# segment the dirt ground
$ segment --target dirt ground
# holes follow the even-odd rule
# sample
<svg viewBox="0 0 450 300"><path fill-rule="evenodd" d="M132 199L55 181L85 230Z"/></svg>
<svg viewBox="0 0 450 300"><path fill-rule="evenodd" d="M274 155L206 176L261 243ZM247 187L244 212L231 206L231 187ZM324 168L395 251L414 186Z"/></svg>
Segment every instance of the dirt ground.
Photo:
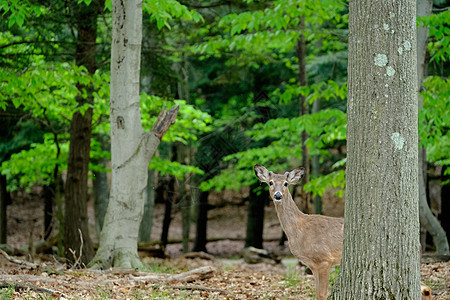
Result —
<svg viewBox="0 0 450 300"><path fill-rule="evenodd" d="M52 256L16 257L23 261L32 261L37 265L31 267L12 262L0 255L0 282L1 286L0 299L49 299L53 298L70 299L314 299L314 282L311 275L306 275L303 267L299 266L290 254L288 247L278 245L281 229L272 205L266 205L264 236L266 241L263 247L268 251L284 258L283 263L275 264L264 263L250 264L245 263L240 256L244 246L246 209L232 193L224 196L231 205L217 207L209 211L208 237L217 241L208 243L207 248L211 256L189 257L183 256L180 243L173 243L168 246L166 253L170 258L162 259L148 257L142 253L142 261L149 266L147 270L108 270L102 273L85 270L72 270ZM32 194L20 195L8 209L8 244L17 248L42 238L43 216L43 201L38 198L39 190ZM424 262L421 266L422 281L432 288L432 298L437 300L450 299L450 262ZM211 268L209 274L204 278L179 282L169 278L174 275L207 266ZM181 237L180 215L175 208L169 238L178 241ZM152 238L158 240L161 230L163 206L157 204ZM96 239L93 221L93 210L91 204L89 208L90 221L94 240ZM152 274L169 274L165 280L146 278ZM13 283L16 288L7 287Z"/></svg>

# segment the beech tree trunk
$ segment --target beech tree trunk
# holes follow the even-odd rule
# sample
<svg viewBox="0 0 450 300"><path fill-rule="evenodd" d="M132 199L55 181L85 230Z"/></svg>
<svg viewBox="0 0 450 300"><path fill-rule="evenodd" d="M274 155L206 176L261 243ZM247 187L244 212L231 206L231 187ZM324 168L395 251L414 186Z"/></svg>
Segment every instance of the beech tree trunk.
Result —
<svg viewBox="0 0 450 300"><path fill-rule="evenodd" d="M420 223L433 238L433 242L436 248L436 252L441 255L449 254L449 246L446 234L438 220L431 211L427 200L426 189L426 175L427 165L425 148L421 147L419 150L419 207ZM423 109L423 100L419 93L423 88L423 81L427 74L428 64L427 55L428 33L429 29L425 27L419 26L417 30L417 67L419 91L418 96L418 105L419 109ZM417 16L428 16L432 13L433 0L417 0ZM422 248L426 247L422 244Z"/></svg>
<svg viewBox="0 0 450 300"><path fill-rule="evenodd" d="M354 0L349 2L349 21L348 104L346 196L343 253L339 275L333 288L331 299L420 299L420 257L418 191L418 119L416 49L416 4L414 0L360 1Z"/></svg>
<svg viewBox="0 0 450 300"><path fill-rule="evenodd" d="M111 56L110 110L111 136L112 178L109 203L100 237L98 252L89 265L90 268L101 269L112 267L133 268L143 266L137 254L137 245L139 228L144 208L144 194L147 184L148 165L158 146L162 137L174 121L179 107L174 107L168 112L162 111L150 132L143 131L140 119L139 93L140 57L142 34L142 1L138 0L123 1L119 0L112 0L112 6L113 22Z"/></svg>

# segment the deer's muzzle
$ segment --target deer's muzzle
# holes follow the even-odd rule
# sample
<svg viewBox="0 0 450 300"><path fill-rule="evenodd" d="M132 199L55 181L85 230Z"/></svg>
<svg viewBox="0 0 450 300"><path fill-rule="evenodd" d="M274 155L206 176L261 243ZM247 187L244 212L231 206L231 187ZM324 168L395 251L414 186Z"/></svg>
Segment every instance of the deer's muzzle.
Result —
<svg viewBox="0 0 450 300"><path fill-rule="evenodd" d="M276 200L280 201L283 197L282 193L280 192L276 192L274 195L274 200Z"/></svg>

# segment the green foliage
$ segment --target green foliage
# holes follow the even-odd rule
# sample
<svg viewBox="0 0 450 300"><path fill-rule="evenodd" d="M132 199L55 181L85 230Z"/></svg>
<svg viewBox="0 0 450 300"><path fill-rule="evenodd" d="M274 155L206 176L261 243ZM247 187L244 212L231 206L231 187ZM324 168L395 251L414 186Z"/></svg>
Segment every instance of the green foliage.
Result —
<svg viewBox="0 0 450 300"><path fill-rule="evenodd" d="M331 148L335 143L346 139L346 114L339 110L333 109L327 109L315 114L290 119L284 118L271 119L265 123L259 123L245 133L256 141L270 141L267 146L255 148L229 155L224 158L224 162L233 162L233 164L219 175L201 184L200 188L204 190L214 189L218 191L225 189L233 189L238 190L243 186L249 186L257 181L253 171L253 165L257 163L270 166L277 166L280 172L298 165L298 160L301 156L301 146L298 141L303 130L307 132L310 137L307 141L307 145L312 154L320 154L330 157L327 148ZM319 178L309 186L310 191L321 195L327 187L342 187L344 183L343 176L343 171L338 171L327 176Z"/></svg>
<svg viewBox="0 0 450 300"><path fill-rule="evenodd" d="M172 125L164 136L162 141L166 143L179 142L186 144L196 141L199 135L211 131L210 123L213 121L210 115L196 108L192 105L188 104L183 100L169 100L153 95L151 96L145 93L141 93L140 99L140 103L142 119L142 125L145 131L149 131L153 125L157 118L157 114L163 109L170 109L174 104L180 107L175 124ZM164 174L169 174L175 176L181 180L188 174L205 174L200 168L194 166L186 165L173 161L159 157L152 157L149 168L156 170Z"/></svg>
<svg viewBox="0 0 450 300"><path fill-rule="evenodd" d="M38 17L42 14L46 12L46 7L44 6L36 5L33 1L33 4L26 0L11 0L7 1L3 0L0 3L0 11L3 17L9 17L8 25L8 29L16 25L21 28L25 23L26 20L32 17Z"/></svg>
<svg viewBox="0 0 450 300"><path fill-rule="evenodd" d="M0 172L6 176L8 184L8 190L13 191L23 187L28 191L34 184L43 185L49 185L53 179L53 174L56 164L60 165L62 170L66 169L67 165L67 160L69 147L68 143L61 144L60 149L61 153L57 156L58 150L54 142L54 138L51 134L47 134L43 137L45 138L43 143L36 143L31 145L30 149L21 151L18 153L12 154L10 159L2 163L0 167Z"/></svg>
<svg viewBox="0 0 450 300"><path fill-rule="evenodd" d="M149 13L151 17L150 18L151 21L155 21L159 30L160 30L164 27L171 29L170 21L172 21L175 19L182 19L187 21L191 21L198 22L204 21L202 16L197 12L193 10L189 10L186 6L175 0L161 0L151 1L147 0L143 2L143 11Z"/></svg>
<svg viewBox="0 0 450 300"><path fill-rule="evenodd" d="M182 164L176 161L165 160L155 156L150 162L149 167L151 169L159 171L162 175L169 174L176 177L180 180L183 180L187 174L197 174L202 175L205 173L199 168L194 166Z"/></svg>
<svg viewBox="0 0 450 300"><path fill-rule="evenodd" d="M418 18L418 24L421 24L425 27L429 27L429 33L430 41L428 45L429 50L431 55L431 60L434 60L439 63L441 61L447 61L450 57L450 10L446 10L438 14L433 14L427 17L422 17Z"/></svg>
<svg viewBox="0 0 450 300"><path fill-rule="evenodd" d="M424 107L419 113L419 129L420 143L426 148L427 154L427 160L439 165L450 165L450 115L446 112L450 111L450 78L443 79L437 76L433 76L426 79L424 83L425 90L421 94L423 98Z"/></svg>
<svg viewBox="0 0 450 300"><path fill-rule="evenodd" d="M328 174L311 179L308 183L307 182L304 186L305 191L311 193L315 196L321 196L325 193L328 188L340 188L334 192L336 196L342 197L344 196L345 184L345 170L337 170L339 171L332 172Z"/></svg>

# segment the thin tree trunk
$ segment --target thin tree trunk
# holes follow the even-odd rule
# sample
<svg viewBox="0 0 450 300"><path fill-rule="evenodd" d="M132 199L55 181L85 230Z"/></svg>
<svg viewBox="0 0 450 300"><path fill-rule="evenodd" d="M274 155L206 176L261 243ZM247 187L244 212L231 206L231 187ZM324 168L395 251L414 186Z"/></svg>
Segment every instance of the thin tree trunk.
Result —
<svg viewBox="0 0 450 300"><path fill-rule="evenodd" d="M164 250L168 243L168 238L169 230L172 219L172 210L173 204L175 200L175 194L174 190L175 186L175 180L174 176L170 176L170 178L166 187L166 191L165 208L163 223L161 237L161 246Z"/></svg>
<svg viewBox="0 0 450 300"><path fill-rule="evenodd" d="M6 176L0 174L0 244L6 244L7 242L7 205L9 204L10 200L10 195L8 191L7 193L6 187L7 183Z"/></svg>
<svg viewBox="0 0 450 300"><path fill-rule="evenodd" d="M175 191L175 176L170 176L168 183L166 187L166 200L162 231L161 236L161 246L164 250L168 243L168 238L169 230L172 219L172 211L173 205L177 200L177 195ZM178 149L174 143L172 146L172 161L176 160L178 156Z"/></svg>
<svg viewBox="0 0 450 300"><path fill-rule="evenodd" d="M191 209L191 197L187 192L185 179L181 179L179 183L178 188L178 192L180 204L179 205L181 213L182 219L182 238L183 252L185 253L189 252L189 238L190 234L191 214L190 215ZM187 147L183 144L177 142L177 161L181 163L186 164L186 159L188 158Z"/></svg>
<svg viewBox="0 0 450 300"><path fill-rule="evenodd" d="M196 236L193 251L199 251L207 252L206 246L207 242L207 221L208 205L208 201L209 191L200 191L200 193L198 201L196 229Z"/></svg>
<svg viewBox="0 0 450 300"><path fill-rule="evenodd" d="M144 212L139 231L139 242L149 242L151 239L151 235L153 223L153 216L155 201L155 177L156 171L149 168L148 172L148 176L147 185L144 196Z"/></svg>
<svg viewBox="0 0 450 300"><path fill-rule="evenodd" d="M102 229L107 208L109 200L109 188L107 174L106 172L93 171L94 178L93 183L94 205L97 236L99 236ZM102 165L102 167L106 169L108 160L105 158L101 158L97 163Z"/></svg>
<svg viewBox="0 0 450 300"><path fill-rule="evenodd" d="M343 253L339 275L333 288L332 299L420 299L420 265L418 183L418 128L416 48L416 6L414 0L394 1L354 1L349 3L349 20L348 103L346 196Z"/></svg>
<svg viewBox="0 0 450 300"><path fill-rule="evenodd" d="M306 58L306 42L305 37L303 33L304 29L304 20L302 17L300 21L299 28L300 34L297 43L296 53L298 61L298 65L299 69L298 74L298 82L300 87L307 86ZM310 174L309 153L308 149L306 145L306 140L308 139L308 135L306 131L302 131L301 136L302 156L301 165L306 169L306 173L305 178L300 184L302 193L302 197L304 200L305 205L305 209L308 213L309 211L310 198L308 193L304 192L303 187L305 183L309 182L310 178ZM299 108L300 106L299 115L302 116L309 114L308 105L306 101L306 97L300 94L299 97Z"/></svg>
<svg viewBox="0 0 450 300"><path fill-rule="evenodd" d="M320 155L316 154L312 156L311 163L311 171L312 175L316 178L320 176ZM314 197L314 214L322 214L322 200L321 196L317 195L315 196ZM317 114L320 110L320 99L316 99L312 105L312 114Z"/></svg>
<svg viewBox="0 0 450 300"><path fill-rule="evenodd" d="M247 213L247 227L246 234L245 247L253 247L261 249L263 248L263 240L264 218L264 213L265 203L269 196L266 189L263 190L259 196L254 190L259 186L259 183L251 185L250 190L249 201Z"/></svg>
<svg viewBox="0 0 450 300"><path fill-rule="evenodd" d="M50 184L43 187L42 196L44 199L44 239L47 240L50 236L53 229L53 225L52 227L53 221L53 211L55 192L55 184L54 182Z"/></svg>
<svg viewBox="0 0 450 300"><path fill-rule="evenodd" d="M441 187L441 220L442 226L446 233L447 239L448 240L450 240L450 188L450 184L448 183ZM449 175L445 175L445 172L448 167L449 166L443 166L441 172L441 181L443 182L449 180L450 180L450 176Z"/></svg>

